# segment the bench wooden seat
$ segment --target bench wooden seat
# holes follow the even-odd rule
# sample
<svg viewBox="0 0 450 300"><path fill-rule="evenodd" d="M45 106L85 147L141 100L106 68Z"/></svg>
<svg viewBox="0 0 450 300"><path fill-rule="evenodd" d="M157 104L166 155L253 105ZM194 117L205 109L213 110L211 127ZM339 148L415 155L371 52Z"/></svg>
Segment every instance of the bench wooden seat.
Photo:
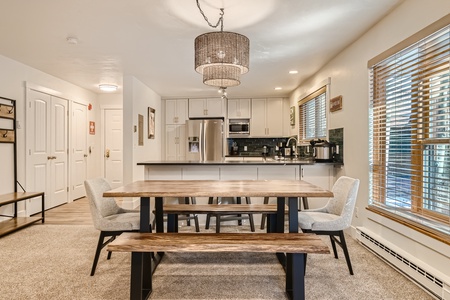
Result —
<svg viewBox="0 0 450 300"><path fill-rule="evenodd" d="M45 222L44 192L13 192L15 193L4 194L0 195L0 207L6 205L13 204L13 216L5 215L0 215L2 217L7 217L11 219L4 221L0 222L0 237L25 227L39 221L43 223ZM22 217L18 217L18 210L17 206L18 202L28 200L37 197L41 198L41 216Z"/></svg>
<svg viewBox="0 0 450 300"><path fill-rule="evenodd" d="M132 252L131 273L131 299L146 299L150 294L152 290L151 280L152 274L143 274L142 263L144 256L152 252L237 252L255 252L276 253L283 252L287 253L286 266L287 270L286 274L293 274L286 277L286 291L291 299L304 299L305 295L304 286L304 273L307 253L318 253L325 254L330 253L325 243L317 236L313 234L295 233L190 233L127 233L121 235L108 245L108 251Z"/></svg>
<svg viewBox="0 0 450 300"><path fill-rule="evenodd" d="M223 215L234 215L260 213L267 215L273 215L277 213L277 204L226 204L228 205L213 204L163 204L163 213L168 215L168 231L173 232L177 232L178 225L177 220L177 215L198 214L212 214L220 216ZM216 218L216 233L220 233L220 218ZM287 212L287 205L285 209ZM269 226L268 229L270 231Z"/></svg>

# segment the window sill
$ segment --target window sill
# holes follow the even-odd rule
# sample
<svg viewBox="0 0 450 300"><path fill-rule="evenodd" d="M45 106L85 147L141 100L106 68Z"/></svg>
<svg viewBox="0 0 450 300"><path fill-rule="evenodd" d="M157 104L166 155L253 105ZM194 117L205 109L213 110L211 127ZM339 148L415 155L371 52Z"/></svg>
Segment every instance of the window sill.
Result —
<svg viewBox="0 0 450 300"><path fill-rule="evenodd" d="M411 219L411 217L409 214L397 211L395 213L385 209L373 206L374 205L366 207L367 210L377 214L394 221L414 230L448 245L450 245L450 234L445 232L446 229L448 233L448 227L445 229L437 229L437 226L434 226L435 222L426 218L421 218L421 221L423 221L423 224L421 224ZM418 218L420 217L414 214L414 218ZM429 224L431 226L424 225L425 224Z"/></svg>

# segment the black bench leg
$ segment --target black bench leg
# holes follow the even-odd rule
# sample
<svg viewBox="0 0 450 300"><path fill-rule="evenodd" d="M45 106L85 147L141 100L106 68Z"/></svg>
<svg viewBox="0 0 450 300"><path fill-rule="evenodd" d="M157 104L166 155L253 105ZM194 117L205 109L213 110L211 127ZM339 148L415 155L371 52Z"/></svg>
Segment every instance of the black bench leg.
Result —
<svg viewBox="0 0 450 300"><path fill-rule="evenodd" d="M297 300L305 300L305 283L304 278L305 260L304 253L295 253L293 254L287 254L288 258L288 263L289 261L288 267L292 271L286 273L286 292L289 296L290 299ZM292 275L287 275L290 273Z"/></svg>
<svg viewBox="0 0 450 300"><path fill-rule="evenodd" d="M148 298L152 291L152 275L150 263L149 257L149 253L132 252L131 262L130 297L131 300L139 300Z"/></svg>

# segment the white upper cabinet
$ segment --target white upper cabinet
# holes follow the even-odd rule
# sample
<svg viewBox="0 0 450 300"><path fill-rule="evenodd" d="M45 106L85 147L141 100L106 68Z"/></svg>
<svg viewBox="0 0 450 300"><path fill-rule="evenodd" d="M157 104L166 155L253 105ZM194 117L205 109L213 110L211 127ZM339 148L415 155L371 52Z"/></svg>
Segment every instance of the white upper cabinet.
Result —
<svg viewBox="0 0 450 300"><path fill-rule="evenodd" d="M262 99L252 99L251 116L251 120L250 135L253 137L279 137L283 136L283 123L285 119L283 116L283 98L264 98Z"/></svg>
<svg viewBox="0 0 450 300"><path fill-rule="evenodd" d="M251 116L251 99L229 99L228 102L228 119L249 119Z"/></svg>
<svg viewBox="0 0 450 300"><path fill-rule="evenodd" d="M188 100L186 99L177 99L171 100L173 99L169 100L165 100L165 120L166 124L185 124L185 122L188 118Z"/></svg>
<svg viewBox="0 0 450 300"><path fill-rule="evenodd" d="M207 99L189 99L189 118L213 118L217 117L224 118L223 100L220 98L209 98Z"/></svg>

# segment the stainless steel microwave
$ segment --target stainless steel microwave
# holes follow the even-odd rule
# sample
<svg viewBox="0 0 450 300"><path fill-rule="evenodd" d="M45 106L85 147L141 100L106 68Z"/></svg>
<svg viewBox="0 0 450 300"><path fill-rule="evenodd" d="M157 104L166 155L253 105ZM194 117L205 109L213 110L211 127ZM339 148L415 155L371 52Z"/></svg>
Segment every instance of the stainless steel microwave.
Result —
<svg viewBox="0 0 450 300"><path fill-rule="evenodd" d="M250 120L248 119L231 119L229 120L228 129L229 137L246 137L250 135Z"/></svg>

